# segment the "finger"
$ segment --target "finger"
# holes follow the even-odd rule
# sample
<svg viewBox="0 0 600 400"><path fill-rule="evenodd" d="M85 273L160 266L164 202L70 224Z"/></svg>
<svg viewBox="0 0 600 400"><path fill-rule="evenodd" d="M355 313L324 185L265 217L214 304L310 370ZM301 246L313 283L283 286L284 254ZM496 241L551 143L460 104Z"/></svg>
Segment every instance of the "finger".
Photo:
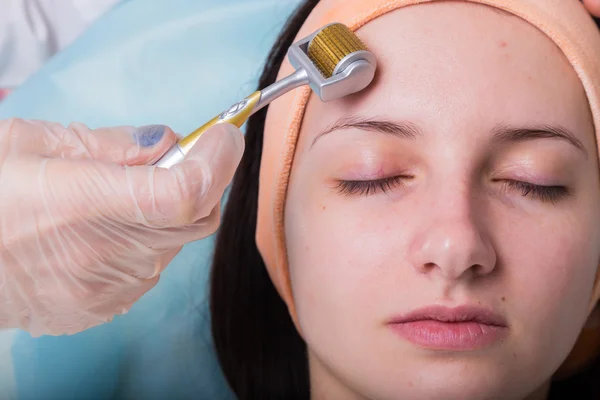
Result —
<svg viewBox="0 0 600 400"><path fill-rule="evenodd" d="M96 220L101 217L130 230L134 227L169 228L181 227L192 224L206 218L220 201L225 189L230 182L242 156L244 145L242 133L231 124L218 124L203 135L183 162L168 169L148 166L125 167L107 163L100 163L88 160L75 161L60 159L50 159L43 163L36 184L42 184L47 208L69 215L73 218Z"/></svg>
<svg viewBox="0 0 600 400"><path fill-rule="evenodd" d="M600 17L600 0L584 0L584 3L589 12L593 15L597 17Z"/></svg>
<svg viewBox="0 0 600 400"><path fill-rule="evenodd" d="M12 152L35 154L49 158L90 159L126 165L139 165L148 164L158 159L177 141L177 137L169 128L159 125L154 125L138 128L127 126L104 128L93 130L80 123L74 123L66 127L58 123L34 120L13 119L0 122L0 131L8 140L8 144Z"/></svg>
<svg viewBox="0 0 600 400"><path fill-rule="evenodd" d="M163 125L150 125L137 128L129 127L111 127L92 130L80 123L72 123L68 128L79 138L93 159L100 161L106 161L124 165L148 165L157 160L178 141L177 135L169 128Z"/></svg>
<svg viewBox="0 0 600 400"><path fill-rule="evenodd" d="M217 204L211 211L208 216L201 219L191 224L175 228L166 228L158 230L149 228L136 230L136 232L132 234L132 238L152 250L163 251L179 247L192 242L203 239L215 233L219 226L221 215L220 204Z"/></svg>
<svg viewBox="0 0 600 400"><path fill-rule="evenodd" d="M226 188L231 181L241 159L244 149L244 140L243 135L237 127L229 124L218 124L202 135L184 162L177 164L169 169L156 168L153 172L153 180L155 184L147 188L148 192L146 196L138 198L138 205L144 222L152 226L171 227L180 227L192 224L208 217L211 212L220 201ZM132 173L130 177L130 185L135 187L135 182L140 179ZM142 171L138 168L135 172Z"/></svg>

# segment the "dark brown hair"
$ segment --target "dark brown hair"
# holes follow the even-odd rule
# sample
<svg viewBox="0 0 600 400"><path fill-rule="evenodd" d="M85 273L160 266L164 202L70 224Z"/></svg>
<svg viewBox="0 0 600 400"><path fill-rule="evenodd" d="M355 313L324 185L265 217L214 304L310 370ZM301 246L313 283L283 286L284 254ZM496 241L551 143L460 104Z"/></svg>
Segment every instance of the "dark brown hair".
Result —
<svg viewBox="0 0 600 400"><path fill-rule="evenodd" d="M246 135L246 149L232 185L217 238L210 284L210 306L212 334L219 362L230 387L240 400L308 400L310 396L308 366L306 345L297 332L291 320L287 308L274 287L255 243L255 234L257 219L259 172L261 160L266 108L251 117L247 124ZM305 0L291 16L270 52L258 85L261 89L275 82L277 74L289 48L300 29L319 0ZM569 380L558 383L553 389L552 399L600 399L600 391L597 380L600 375L600 366L597 362L591 369Z"/></svg>
<svg viewBox="0 0 600 400"><path fill-rule="evenodd" d="M264 127L267 107L253 115L247 123L246 136L246 149L234 179L218 233L211 276L210 307L213 339L221 366L229 384L240 400L300 400L309 399L308 363L305 344L297 332L286 307L273 285L255 243L255 235L257 219L259 172L262 152ZM290 18L271 51L259 81L259 88L264 88L274 82L288 49L318 0L304 1Z"/></svg>

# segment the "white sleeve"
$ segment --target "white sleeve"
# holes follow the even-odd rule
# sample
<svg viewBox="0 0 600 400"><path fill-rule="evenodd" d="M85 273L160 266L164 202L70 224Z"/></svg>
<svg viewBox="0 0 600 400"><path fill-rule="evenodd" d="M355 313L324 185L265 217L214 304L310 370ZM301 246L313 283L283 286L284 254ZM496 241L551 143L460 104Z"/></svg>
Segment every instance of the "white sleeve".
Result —
<svg viewBox="0 0 600 400"><path fill-rule="evenodd" d="M0 88L14 88L20 84L40 67L49 58L57 52L67 46L98 18L121 0L0 0Z"/></svg>

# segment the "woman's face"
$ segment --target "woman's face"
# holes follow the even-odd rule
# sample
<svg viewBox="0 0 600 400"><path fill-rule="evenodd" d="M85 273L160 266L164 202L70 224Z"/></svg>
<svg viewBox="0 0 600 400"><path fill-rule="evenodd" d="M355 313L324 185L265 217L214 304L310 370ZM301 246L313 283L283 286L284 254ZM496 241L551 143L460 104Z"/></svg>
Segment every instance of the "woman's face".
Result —
<svg viewBox="0 0 600 400"><path fill-rule="evenodd" d="M359 34L379 59L379 75L370 89L345 100L323 103L312 97L307 109L294 162L286 208L286 236L294 297L302 335L308 344L314 398L425 399L521 399L544 385L569 353L585 323L600 252L600 191L593 125L582 84L558 48L538 30L518 18L484 6L462 3L438 3L405 8L385 15L362 28Z"/></svg>

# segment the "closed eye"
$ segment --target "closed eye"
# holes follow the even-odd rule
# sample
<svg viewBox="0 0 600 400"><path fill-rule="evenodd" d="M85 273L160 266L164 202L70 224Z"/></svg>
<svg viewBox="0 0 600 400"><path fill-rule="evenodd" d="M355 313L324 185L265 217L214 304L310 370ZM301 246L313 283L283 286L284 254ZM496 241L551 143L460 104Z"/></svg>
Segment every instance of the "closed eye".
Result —
<svg viewBox="0 0 600 400"><path fill-rule="evenodd" d="M339 182L336 188L341 194L349 196L352 195L362 195L366 196L378 193L385 193L397 187L405 186L405 180L410 179L410 177L404 176L394 176L375 180L347 180Z"/></svg>
<svg viewBox="0 0 600 400"><path fill-rule="evenodd" d="M335 188L342 194L347 196L356 195L360 195L367 196L379 193L386 193L398 187L403 187L406 183L406 181L412 177L400 175L391 177L373 180L346 180L340 181ZM526 197L547 203L555 203L570 195L569 190L563 186L544 186L521 181L509 180L502 180L505 191L515 191L524 197Z"/></svg>
<svg viewBox="0 0 600 400"><path fill-rule="evenodd" d="M555 203L565 198L570 194L567 188L563 186L543 186L521 181L509 180L505 180L501 182L504 184L506 190L516 191L522 195L522 196L548 203Z"/></svg>

